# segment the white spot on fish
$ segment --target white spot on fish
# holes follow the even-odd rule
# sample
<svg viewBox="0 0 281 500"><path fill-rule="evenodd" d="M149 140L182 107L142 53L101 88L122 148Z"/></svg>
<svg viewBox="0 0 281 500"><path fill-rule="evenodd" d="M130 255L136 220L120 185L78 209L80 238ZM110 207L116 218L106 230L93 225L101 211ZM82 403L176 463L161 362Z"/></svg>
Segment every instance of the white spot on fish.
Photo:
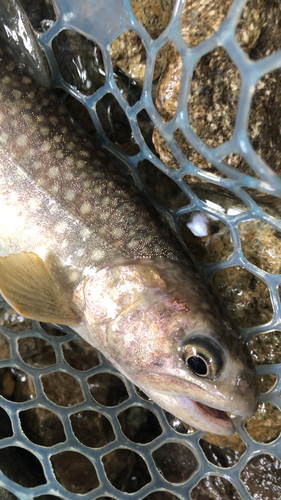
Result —
<svg viewBox="0 0 281 500"><path fill-rule="evenodd" d="M60 233L64 233L66 231L67 227L67 223L65 221L58 223L55 227L55 231Z"/></svg>
<svg viewBox="0 0 281 500"><path fill-rule="evenodd" d="M62 151L60 150L58 150L55 155L57 157L55 158L61 159L65 156L64 155Z"/></svg>
<svg viewBox="0 0 281 500"><path fill-rule="evenodd" d="M91 207L90 203L86 202L82 204L80 208L80 211L83 215L89 213L91 211Z"/></svg>
<svg viewBox="0 0 281 500"><path fill-rule="evenodd" d="M100 219L103 220L107 220L110 214L105 212L103 212L102 214L101 212Z"/></svg>
<svg viewBox="0 0 281 500"><path fill-rule="evenodd" d="M70 151L74 150L75 146L76 145L72 142L70 142L66 144L66 148L69 152ZM78 163L79 165L79 160Z"/></svg>
<svg viewBox="0 0 281 500"><path fill-rule="evenodd" d="M2 133L0 136L0 142L4 144L8 141L8 137L9 138L7 133L3 132Z"/></svg>
<svg viewBox="0 0 281 500"><path fill-rule="evenodd" d="M72 179L73 179L73 174L70 172L66 172L65 175L65 180L69 180L68 181Z"/></svg>
<svg viewBox="0 0 281 500"><path fill-rule="evenodd" d="M106 253L102 250L100 249L96 249L92 252L91 257L95 260L99 260L103 258L104 258L105 254Z"/></svg>
<svg viewBox="0 0 281 500"><path fill-rule="evenodd" d="M106 206L110 204L110 198L108 197L104 197L102 200L102 205L105 206Z"/></svg>
<svg viewBox="0 0 281 500"><path fill-rule="evenodd" d="M35 155L36 153L35 149L31 148L29 148L29 149L25 151L25 155L26 155L31 157Z"/></svg>
<svg viewBox="0 0 281 500"><path fill-rule="evenodd" d="M53 124L57 124L58 122L58 118L54 116L50 116L49 119L49 121Z"/></svg>
<svg viewBox="0 0 281 500"><path fill-rule="evenodd" d="M22 83L27 84L33 83L32 82L32 80L28 77L24 76L22 79Z"/></svg>
<svg viewBox="0 0 281 500"><path fill-rule="evenodd" d="M43 187L43 185L44 187L46 183L44 178L39 178L37 182L38 182L39 185Z"/></svg>
<svg viewBox="0 0 281 500"><path fill-rule="evenodd" d="M11 61L7 64L6 69L11 72L14 71L15 67L15 63L12 61Z"/></svg>
<svg viewBox="0 0 281 500"><path fill-rule="evenodd" d="M91 230L90 232L89 228L83 228L82 233L81 231L81 235L83 239L88 238L91 234Z"/></svg>
<svg viewBox="0 0 281 500"><path fill-rule="evenodd" d="M23 135L19 135L19 136L16 140L16 144L21 147L27 146L26 145L28 141L28 137L26 135L22 134Z"/></svg>
<svg viewBox="0 0 281 500"><path fill-rule="evenodd" d="M22 94L22 92L16 89L13 89L13 94L16 100L19 100L21 98Z"/></svg>
<svg viewBox="0 0 281 500"><path fill-rule="evenodd" d="M91 182L88 180L83 183L84 188L86 188L86 189L90 187L91 186Z"/></svg>
<svg viewBox="0 0 281 500"><path fill-rule="evenodd" d="M41 127L40 130L41 134L45 136L49 135L50 131L49 127L44 126L46 127Z"/></svg>
<svg viewBox="0 0 281 500"><path fill-rule="evenodd" d="M127 246L130 248L134 248L137 247L138 243L137 240L131 240L128 244Z"/></svg>
<svg viewBox="0 0 281 500"><path fill-rule="evenodd" d="M70 189L70 190L67 191L65 197L67 200L72 201L75 197L75 191Z"/></svg>
<svg viewBox="0 0 281 500"><path fill-rule="evenodd" d="M44 152L45 150L45 152L50 150L51 148L51 142L49 141L44 141L41 147Z"/></svg>
<svg viewBox="0 0 281 500"><path fill-rule="evenodd" d="M83 160L79 160L77 163L77 166L80 170L80 168L84 168L85 166L85 162Z"/></svg>
<svg viewBox="0 0 281 500"><path fill-rule="evenodd" d="M121 237L123 234L123 230L120 228L114 228L112 232L113 236L117 237Z"/></svg>
<svg viewBox="0 0 281 500"><path fill-rule="evenodd" d="M26 114L24 114L22 118L23 118L23 121L27 124L31 124L33 121L30 115Z"/></svg>
<svg viewBox="0 0 281 500"><path fill-rule="evenodd" d="M56 178L58 176L59 170L57 167L53 167L49 170L48 174L50 178Z"/></svg>
<svg viewBox="0 0 281 500"><path fill-rule="evenodd" d="M42 167L42 162L39 160L38 160L33 163L33 167L37 170Z"/></svg>

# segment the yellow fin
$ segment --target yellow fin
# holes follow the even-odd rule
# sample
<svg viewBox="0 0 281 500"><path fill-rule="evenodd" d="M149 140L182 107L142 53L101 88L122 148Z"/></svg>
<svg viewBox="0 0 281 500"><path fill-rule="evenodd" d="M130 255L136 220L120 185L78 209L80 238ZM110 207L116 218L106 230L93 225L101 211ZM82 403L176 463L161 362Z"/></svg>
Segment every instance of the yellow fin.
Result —
<svg viewBox="0 0 281 500"><path fill-rule="evenodd" d="M80 319L78 315L72 307L71 301L72 291L59 277L61 273L54 273L50 265L34 253L21 252L21 253L0 258L0 289L5 298L18 313L29 318L45 322L53 322L70 326L74 326L80 323Z"/></svg>

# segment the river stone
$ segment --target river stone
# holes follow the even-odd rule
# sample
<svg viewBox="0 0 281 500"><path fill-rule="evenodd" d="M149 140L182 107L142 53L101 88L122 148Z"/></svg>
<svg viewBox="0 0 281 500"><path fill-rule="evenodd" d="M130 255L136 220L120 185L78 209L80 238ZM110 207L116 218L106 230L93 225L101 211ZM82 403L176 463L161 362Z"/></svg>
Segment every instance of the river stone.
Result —
<svg viewBox="0 0 281 500"><path fill-rule="evenodd" d="M240 88L240 78L238 70L222 47L218 47L205 55L195 65L188 102L190 124L198 136L207 146L214 148L229 140L233 133ZM249 136L255 150L277 174L281 171L279 108L281 107L280 70L276 70L264 76L258 83L253 97L248 126ZM257 0L246 4L237 26L236 34L238 42L250 59L257 60L281 48L281 36L278 27L281 17L281 12L275 1ZM193 0L185 7L182 19L182 34L192 48L218 30L232 2L204 0L199 10L195 8L199 0ZM176 111L179 92L182 63L178 53L171 50L169 55L167 64L159 81L156 104L157 109L165 122L170 122ZM213 173L217 173L216 169L192 148L179 128L174 133L175 140L189 161L198 167ZM153 136L154 145L163 162L174 170L178 165L156 127ZM232 154L225 158L226 163L244 173L258 177L249 165L237 154ZM190 21L191 11L195 17L192 24Z"/></svg>

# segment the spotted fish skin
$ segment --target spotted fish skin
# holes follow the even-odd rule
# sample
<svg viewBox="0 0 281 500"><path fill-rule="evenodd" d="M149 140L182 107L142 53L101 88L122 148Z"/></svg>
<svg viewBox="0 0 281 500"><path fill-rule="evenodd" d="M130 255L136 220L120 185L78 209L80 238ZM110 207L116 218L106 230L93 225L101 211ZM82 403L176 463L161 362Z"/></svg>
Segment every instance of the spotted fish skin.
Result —
<svg viewBox="0 0 281 500"><path fill-rule="evenodd" d="M246 348L240 337L228 324L223 313L177 242L159 223L138 192L123 179L113 161L81 134L74 132L67 113L54 94L42 88L36 88L30 78L16 72L14 63L3 59L0 66L0 289L8 301L23 315L43 321L54 321L72 326L90 343L101 350L118 369L162 406L183 420L204 430L225 434L234 432L233 423L223 412L228 411L238 415L250 415L256 410L258 393L256 375ZM187 364L184 355L188 347L197 358L203 352L215 375L198 374Z"/></svg>
<svg viewBox="0 0 281 500"><path fill-rule="evenodd" d="M143 201L133 188L123 189L124 181L119 175L114 163L100 150L94 148L92 143L83 136L75 133L65 109L59 102L55 95L42 88L34 90L34 85L30 78L23 75L16 75L14 71L14 62L1 67L0 134L0 145L12 161L23 170L32 181L50 197L49 199L77 221L71 238L66 239L67 229L67 217L62 214L58 217L53 213L52 221L54 234L57 242L64 249L64 255L72 255L77 266L77 259L69 245L77 250L81 242L91 241L91 245L84 245L84 254L79 256L79 267L83 268L88 265L98 265L121 256L136 258L161 256L174 259L181 253L163 237L160 230L151 219L148 209L144 209ZM24 188L21 193L17 192L18 202L32 207L33 213L44 224L44 209L42 205L36 207L36 199L32 191L28 192ZM83 228L79 226L80 220ZM78 239L74 242L76 234Z"/></svg>

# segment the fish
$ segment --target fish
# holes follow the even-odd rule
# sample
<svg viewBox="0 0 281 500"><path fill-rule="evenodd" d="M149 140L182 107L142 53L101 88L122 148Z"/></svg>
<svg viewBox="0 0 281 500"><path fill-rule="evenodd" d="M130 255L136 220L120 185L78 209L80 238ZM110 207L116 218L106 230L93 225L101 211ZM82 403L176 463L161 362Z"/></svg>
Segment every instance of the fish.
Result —
<svg viewBox="0 0 281 500"><path fill-rule="evenodd" d="M5 58L2 53L0 63L0 289L7 302L22 316L40 321L68 325L90 344L101 351L118 370L157 404L184 422L204 431L228 436L236 430L231 415L246 417L253 415L258 405L258 386L255 368L246 345L237 329L231 324L219 302L174 235L168 230L137 189L121 171L116 161L81 132L74 129L68 114L56 95L45 88L36 86L28 76L18 71L14 62Z"/></svg>
<svg viewBox="0 0 281 500"><path fill-rule="evenodd" d="M12 59L17 61L18 65L25 69L26 73L38 84L51 89L51 73L46 59L34 33L32 26L29 19L21 5L17 0L0 0L0 40L1 46L5 46L5 49Z"/></svg>

